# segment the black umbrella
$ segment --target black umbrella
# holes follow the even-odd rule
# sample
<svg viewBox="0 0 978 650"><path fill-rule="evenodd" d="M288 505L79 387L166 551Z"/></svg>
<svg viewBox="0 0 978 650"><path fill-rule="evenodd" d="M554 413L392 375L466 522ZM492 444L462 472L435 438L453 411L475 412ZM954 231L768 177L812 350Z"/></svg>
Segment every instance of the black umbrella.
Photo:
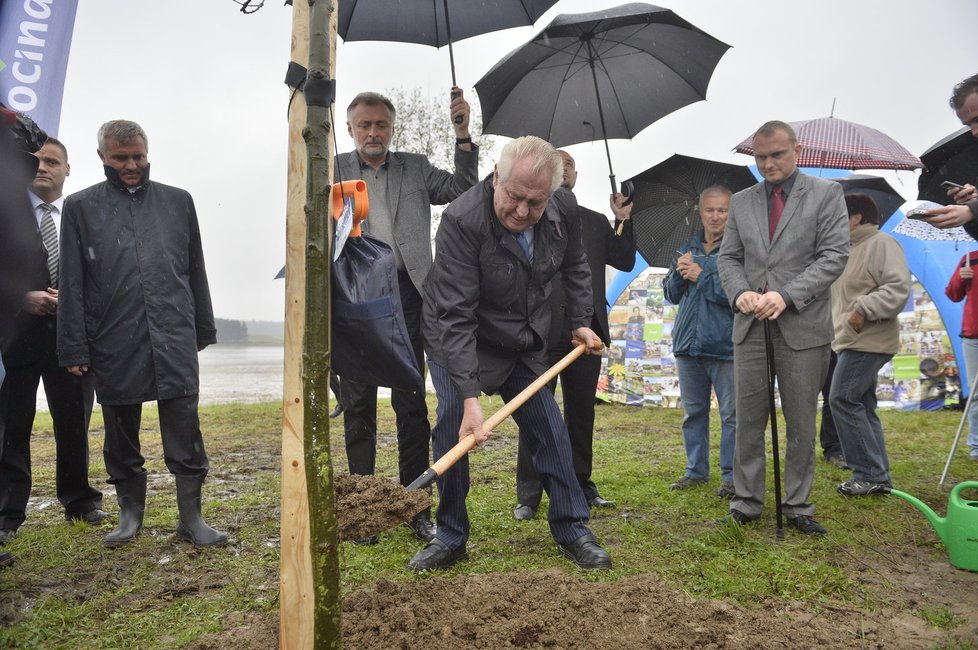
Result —
<svg viewBox="0 0 978 650"><path fill-rule="evenodd" d="M658 119L678 109L705 98L706 90L716 65L729 47L667 9L643 3L633 3L590 13L560 15L529 42L509 54L492 68L476 85L482 109L484 133L516 137L535 134L557 147L604 139L613 193L617 192L608 144L608 138L630 138Z"/></svg>
<svg viewBox="0 0 978 650"><path fill-rule="evenodd" d="M849 176L831 179L841 184L845 193L863 193L873 198L880 210L880 226L907 201L884 178L870 175L853 174Z"/></svg>
<svg viewBox="0 0 978 650"><path fill-rule="evenodd" d="M973 136L968 127L964 127L947 136L924 152L920 158L926 168L918 179L918 199L931 201L947 205L953 201L947 194L947 190L941 187L940 183L946 180L961 184L978 184L978 139Z"/></svg>
<svg viewBox="0 0 978 650"><path fill-rule="evenodd" d="M554 4L556 0L423 0L342 0L339 4L337 32L345 42L372 40L416 43L439 48L448 44L453 84L457 86L452 43L474 36L511 27L531 25Z"/></svg>
<svg viewBox="0 0 978 650"><path fill-rule="evenodd" d="M757 180L748 167L674 154L675 155L628 180L634 184L632 216L633 228L637 249L651 267L668 267L674 258L676 249L702 227L698 207L699 194L710 185L722 185L735 192L753 185Z"/></svg>

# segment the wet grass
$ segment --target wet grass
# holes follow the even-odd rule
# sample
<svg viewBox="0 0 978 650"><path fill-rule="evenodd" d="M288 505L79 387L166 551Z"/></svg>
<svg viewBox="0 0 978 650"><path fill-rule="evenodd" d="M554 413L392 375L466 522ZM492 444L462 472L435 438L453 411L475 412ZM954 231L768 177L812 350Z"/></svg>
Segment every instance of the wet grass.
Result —
<svg viewBox="0 0 978 650"><path fill-rule="evenodd" d="M51 420L39 414L34 442L34 492L28 520L10 547L19 561L0 573L0 648L175 648L191 646L195 639L258 621L273 635L277 626L280 416L278 404L216 406L202 409L202 427L211 458L211 473L204 492L204 512L214 525L230 532L234 541L228 548L200 550L173 538L177 513L172 482L162 462L155 409L144 410L143 448L151 476L145 529L133 544L113 551L102 547L102 538L112 526L66 525L54 495ZM616 581L628 575L656 573L673 586L701 598L728 598L748 607L761 607L773 600L805 602L815 611L822 607L898 608L950 634L963 623L960 615L921 592L910 602L900 581L917 566L947 561L944 549L923 515L895 496L846 500L834 490L849 474L819 460L812 497L829 537L815 540L786 529L784 542L775 540L774 507L769 502L760 521L747 527L715 522L725 515L727 502L716 497L718 473L704 487L670 492L668 485L682 474L684 458L680 433L681 411L607 405L598 407L594 477L603 495L616 501L618 507L593 511L592 528L614 556L615 569L585 576L593 581ZM542 508L533 522L515 522L510 515L515 503L515 426L507 420L488 444L470 456L472 487L468 502L472 526L468 560L447 572L451 575L555 569L577 571L556 552ZM944 411L933 413L882 413L895 485L943 512L948 490L936 485L961 413ZM426 580L405 571L405 562L422 546L404 526L382 532L380 544L369 546L341 545L342 584L347 592L383 579L394 581ZM382 404L377 474L396 477L396 447L392 412ZM101 458L101 422L97 415L92 426L92 483L103 485L105 474ZM952 479L974 478L978 468L961 452L952 466ZM340 421L333 420L333 459L340 472L345 469ZM499 407L499 399L484 402L487 413ZM116 511L114 498L106 497L106 509Z"/></svg>

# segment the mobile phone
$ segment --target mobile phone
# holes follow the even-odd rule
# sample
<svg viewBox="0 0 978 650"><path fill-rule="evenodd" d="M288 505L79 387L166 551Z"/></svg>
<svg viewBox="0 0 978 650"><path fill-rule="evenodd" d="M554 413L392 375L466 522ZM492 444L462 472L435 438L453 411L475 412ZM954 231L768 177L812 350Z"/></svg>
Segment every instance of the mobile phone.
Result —
<svg viewBox="0 0 978 650"><path fill-rule="evenodd" d="M622 204L622 206L626 206L632 203L634 198L634 184L631 180L627 180L621 183L621 193L625 199Z"/></svg>
<svg viewBox="0 0 978 650"><path fill-rule="evenodd" d="M905 215L907 219L925 219L929 217L935 215L926 215L925 212L931 208L922 207L909 210Z"/></svg>
<svg viewBox="0 0 978 650"><path fill-rule="evenodd" d="M940 184L942 188L947 189L952 189L959 190L964 189L964 186L950 181L945 180Z"/></svg>

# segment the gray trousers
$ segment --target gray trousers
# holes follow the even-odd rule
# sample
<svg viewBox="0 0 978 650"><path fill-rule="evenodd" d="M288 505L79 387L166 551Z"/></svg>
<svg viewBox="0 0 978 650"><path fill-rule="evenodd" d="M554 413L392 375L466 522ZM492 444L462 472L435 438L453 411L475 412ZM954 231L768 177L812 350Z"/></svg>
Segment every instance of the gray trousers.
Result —
<svg viewBox="0 0 978 650"><path fill-rule="evenodd" d="M782 470L783 485L782 502L784 515L814 515L815 509L808 499L814 476L815 456L814 446L817 399L828 369L830 346L825 345L803 350L793 350L787 346L775 320L770 325L774 351L778 387L786 428L785 434L787 442ZM765 430L769 419L768 376L763 323L755 322L743 342L734 346L737 423L733 472L736 495L731 501L729 509L738 511L751 518L759 518L764 504L767 443Z"/></svg>

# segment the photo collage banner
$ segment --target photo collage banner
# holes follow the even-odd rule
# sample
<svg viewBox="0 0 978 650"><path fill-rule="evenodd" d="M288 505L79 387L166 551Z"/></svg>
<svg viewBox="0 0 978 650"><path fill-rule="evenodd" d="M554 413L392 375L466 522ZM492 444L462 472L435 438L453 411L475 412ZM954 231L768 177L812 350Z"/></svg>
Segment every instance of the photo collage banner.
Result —
<svg viewBox="0 0 978 650"><path fill-rule="evenodd" d="M672 351L672 332L678 307L664 300L661 268L642 271L620 296L609 312L609 326L612 343L603 359L598 384L598 396L612 402L638 406L681 408L678 375ZM906 410L936 410L960 398L959 372L948 334L935 306L921 285L915 280L906 306L899 316L901 349L880 371L877 389L879 407Z"/></svg>

